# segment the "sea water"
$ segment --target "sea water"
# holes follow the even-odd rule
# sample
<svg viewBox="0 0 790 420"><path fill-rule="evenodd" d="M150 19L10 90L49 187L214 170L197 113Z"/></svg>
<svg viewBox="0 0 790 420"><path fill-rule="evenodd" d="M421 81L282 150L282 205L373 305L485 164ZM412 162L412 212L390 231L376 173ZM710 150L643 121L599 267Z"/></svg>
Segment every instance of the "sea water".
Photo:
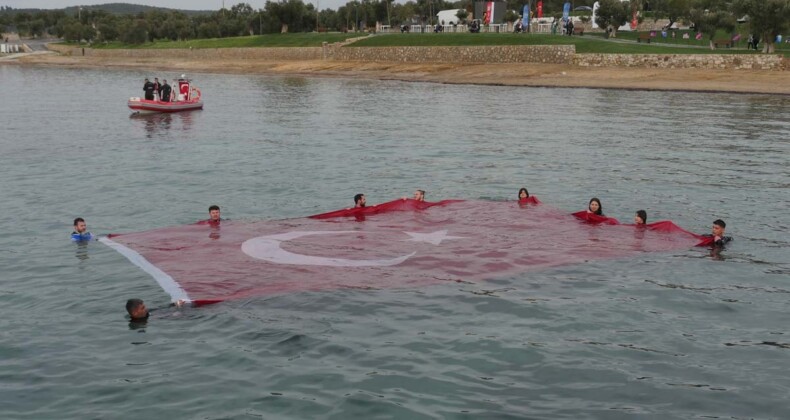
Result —
<svg viewBox="0 0 790 420"><path fill-rule="evenodd" d="M788 97L781 96L449 85L353 79L190 74L204 95L204 111L131 118L125 100L141 94L144 76L174 80L178 74L132 70L93 70L0 66L0 174L4 216L0 244L0 418L299 418L782 418L788 416L790 353L790 268L787 207L790 194ZM374 290L342 289L268 296L196 308L169 308L169 298L150 277L114 251L97 242L79 245L68 241L73 217L85 217L93 234L141 231L205 219L209 204L222 205L223 216L236 220L268 220L298 217L350 206L355 193L365 193L370 204L426 190L428 200L451 198L513 201L523 185L547 204L571 212L586 208L590 196L600 197L606 214L629 222L636 210L647 209L649 222L667 218L694 232L707 233L713 220L724 218L735 241L716 258L703 248L585 263L481 282ZM129 326L123 305L134 296L156 309L146 327Z"/></svg>

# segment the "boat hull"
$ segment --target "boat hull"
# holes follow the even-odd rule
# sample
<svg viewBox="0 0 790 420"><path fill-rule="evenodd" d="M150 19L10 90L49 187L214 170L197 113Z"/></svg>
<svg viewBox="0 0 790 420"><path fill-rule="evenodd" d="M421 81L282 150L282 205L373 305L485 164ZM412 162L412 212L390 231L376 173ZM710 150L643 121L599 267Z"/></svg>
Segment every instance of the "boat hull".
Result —
<svg viewBox="0 0 790 420"><path fill-rule="evenodd" d="M130 98L128 102L128 106L133 112L145 114L160 113L169 113L203 109L203 102L199 99L187 101L171 102L166 102L155 100L148 100L140 98Z"/></svg>

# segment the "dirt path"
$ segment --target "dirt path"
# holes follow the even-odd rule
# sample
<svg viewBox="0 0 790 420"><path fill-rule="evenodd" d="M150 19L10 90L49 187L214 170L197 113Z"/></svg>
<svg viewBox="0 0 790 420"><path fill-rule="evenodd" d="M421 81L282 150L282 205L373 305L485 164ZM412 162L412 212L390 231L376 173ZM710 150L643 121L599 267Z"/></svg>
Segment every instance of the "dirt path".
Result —
<svg viewBox="0 0 790 420"><path fill-rule="evenodd" d="M606 67L590 68L550 64L413 64L372 62L306 61L218 60L206 61L177 60L168 62L160 59L138 59L87 57L73 57L53 55L29 55L10 62L18 65L71 67L78 68L132 68L165 71L251 74L298 75L322 77L345 77L459 84L560 87L578 87L616 89L760 93L790 95L790 71L716 70L698 69L661 69Z"/></svg>

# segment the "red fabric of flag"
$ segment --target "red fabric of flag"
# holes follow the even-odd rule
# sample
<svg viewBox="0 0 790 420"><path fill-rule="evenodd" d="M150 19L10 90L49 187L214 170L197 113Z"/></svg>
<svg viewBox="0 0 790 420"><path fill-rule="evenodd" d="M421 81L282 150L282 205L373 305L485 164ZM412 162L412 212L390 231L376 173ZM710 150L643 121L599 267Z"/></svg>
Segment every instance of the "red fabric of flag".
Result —
<svg viewBox="0 0 790 420"><path fill-rule="evenodd" d="M632 225L592 224L531 198L533 203L470 201L451 200L435 203L401 199L366 208L341 210L310 217L270 221L224 221L218 224L194 224L109 236L104 241L151 274L173 298L202 303L290 292L339 288L366 288L413 287L444 282L475 281L500 278L561 265L581 264L591 260L622 258L646 252L659 252L690 248L701 238L678 227L671 222L661 222L638 228Z"/></svg>

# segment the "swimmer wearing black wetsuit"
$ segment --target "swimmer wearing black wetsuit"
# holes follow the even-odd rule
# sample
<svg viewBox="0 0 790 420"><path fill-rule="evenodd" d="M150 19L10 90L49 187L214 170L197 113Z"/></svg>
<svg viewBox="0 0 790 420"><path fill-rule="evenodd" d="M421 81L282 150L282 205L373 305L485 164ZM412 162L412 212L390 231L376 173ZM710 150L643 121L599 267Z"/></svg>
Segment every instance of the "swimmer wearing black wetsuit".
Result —
<svg viewBox="0 0 790 420"><path fill-rule="evenodd" d="M713 222L712 231L711 235L703 235L706 237L711 237L714 239L713 246L718 247L723 247L733 239L729 236L725 236L726 223L722 219L718 219Z"/></svg>

